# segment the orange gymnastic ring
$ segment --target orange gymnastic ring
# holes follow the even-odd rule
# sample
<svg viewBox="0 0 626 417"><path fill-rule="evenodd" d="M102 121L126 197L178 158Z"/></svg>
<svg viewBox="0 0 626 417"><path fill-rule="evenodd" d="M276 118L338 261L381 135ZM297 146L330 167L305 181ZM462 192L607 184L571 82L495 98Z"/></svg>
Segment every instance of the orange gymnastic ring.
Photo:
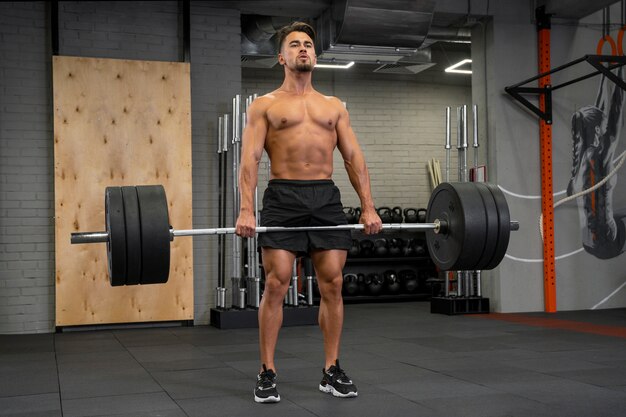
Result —
<svg viewBox="0 0 626 417"><path fill-rule="evenodd" d="M599 55L603 55L602 52L603 47L605 42L608 42L611 48L611 55L615 56L617 52L617 50L615 42L611 36L607 35L605 36L599 40L596 51L598 56Z"/></svg>
<svg viewBox="0 0 626 417"><path fill-rule="evenodd" d="M623 48L623 42L624 34L626 30L626 26L622 26L618 32L617 39L617 52L619 56L623 56L624 55Z"/></svg>

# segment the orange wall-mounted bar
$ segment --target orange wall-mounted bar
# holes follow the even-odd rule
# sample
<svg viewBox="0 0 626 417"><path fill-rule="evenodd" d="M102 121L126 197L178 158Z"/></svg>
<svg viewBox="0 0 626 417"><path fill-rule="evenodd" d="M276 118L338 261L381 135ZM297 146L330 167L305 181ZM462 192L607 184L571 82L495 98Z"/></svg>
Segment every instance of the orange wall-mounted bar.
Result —
<svg viewBox="0 0 626 417"><path fill-rule="evenodd" d="M552 160L552 137L551 120L547 121L540 117L539 122L541 169L541 187L543 222L544 295L544 311L549 312L556 312L556 280L555 269L553 189ZM550 71L550 16L543 15L542 19L538 19L538 59L539 73L544 73ZM540 89L551 85L550 75L538 79ZM546 109L546 94L541 94L539 100L539 108L543 113Z"/></svg>

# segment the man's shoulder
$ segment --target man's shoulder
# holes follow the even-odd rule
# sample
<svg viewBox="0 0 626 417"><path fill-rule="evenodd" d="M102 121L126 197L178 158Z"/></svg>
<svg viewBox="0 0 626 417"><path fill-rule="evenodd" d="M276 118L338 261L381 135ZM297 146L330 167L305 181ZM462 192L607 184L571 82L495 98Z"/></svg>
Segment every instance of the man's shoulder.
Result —
<svg viewBox="0 0 626 417"><path fill-rule="evenodd" d="M260 96L256 97L251 104L251 109L258 111L264 112L276 99L274 92L273 92Z"/></svg>
<svg viewBox="0 0 626 417"><path fill-rule="evenodd" d="M324 100L329 104L339 106L343 106L343 105L342 101L338 98L334 96L326 95L321 94L323 93L316 92L318 97L323 100Z"/></svg>

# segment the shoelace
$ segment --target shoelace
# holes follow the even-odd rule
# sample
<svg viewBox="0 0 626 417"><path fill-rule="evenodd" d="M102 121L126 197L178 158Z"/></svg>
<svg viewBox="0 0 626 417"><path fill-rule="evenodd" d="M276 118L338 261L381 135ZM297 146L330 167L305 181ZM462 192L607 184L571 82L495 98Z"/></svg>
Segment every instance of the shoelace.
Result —
<svg viewBox="0 0 626 417"><path fill-rule="evenodd" d="M337 360L337 365L334 365L330 367L327 373L331 376L331 379L333 382L338 381L342 383L348 384L352 382L351 381L350 378L346 375L344 370L339 367L338 361Z"/></svg>
<svg viewBox="0 0 626 417"><path fill-rule="evenodd" d="M263 388L267 388L271 387L274 383L274 381L276 374L271 370L267 370L267 369L264 364L263 367L264 371L260 373L258 378L259 378L260 383Z"/></svg>

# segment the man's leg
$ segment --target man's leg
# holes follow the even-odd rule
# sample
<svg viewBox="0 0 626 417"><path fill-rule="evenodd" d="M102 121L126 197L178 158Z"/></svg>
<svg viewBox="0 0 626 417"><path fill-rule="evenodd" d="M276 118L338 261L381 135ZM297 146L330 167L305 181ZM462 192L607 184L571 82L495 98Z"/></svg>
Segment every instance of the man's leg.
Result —
<svg viewBox="0 0 626 417"><path fill-rule="evenodd" d="M319 324L324 337L325 365L326 370L335 363L339 355L339 347L344 317L342 292L343 276L342 272L346 260L347 250L316 250L311 252L311 256L315 269L318 282L319 291L321 296L319 314Z"/></svg>
<svg viewBox="0 0 626 417"><path fill-rule="evenodd" d="M343 302L341 292L343 280L342 272L348 250L336 249L334 250L321 250L313 251L311 255L316 271L321 298L320 305L319 322L324 338L325 362L322 380L319 386L320 391L331 394L336 397L349 398L358 396L357 388L339 364L339 349L344 317Z"/></svg>
<svg viewBox="0 0 626 417"><path fill-rule="evenodd" d="M263 296L260 304L258 317L259 323L259 334L260 354L261 364L265 364L268 369L276 370L274 362L274 355L279 331L282 325L283 317L283 306L284 298L288 289L295 257L295 253L285 250L269 248L262 248L262 257L265 274L265 286Z"/></svg>

